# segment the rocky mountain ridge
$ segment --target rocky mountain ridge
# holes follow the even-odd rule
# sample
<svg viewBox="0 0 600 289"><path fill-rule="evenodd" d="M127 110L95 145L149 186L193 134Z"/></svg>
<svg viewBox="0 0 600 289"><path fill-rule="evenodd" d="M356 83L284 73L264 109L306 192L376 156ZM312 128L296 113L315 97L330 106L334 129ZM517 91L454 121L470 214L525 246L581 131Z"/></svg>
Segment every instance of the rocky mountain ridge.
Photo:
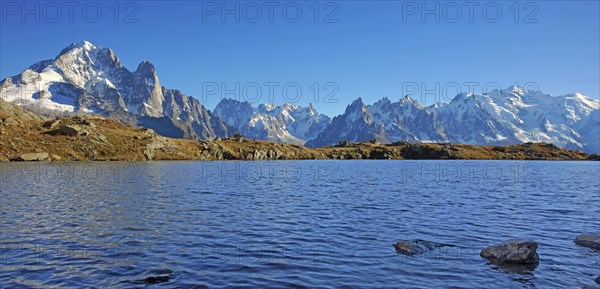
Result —
<svg viewBox="0 0 600 289"><path fill-rule="evenodd" d="M512 86L507 89L495 90L483 95L478 95L471 93L461 93L449 102L425 106L407 96L394 103L385 98L371 105L367 105L359 98L346 108L345 113L334 118L329 126L313 140L307 142L306 146L313 147L332 145L344 140L353 141L366 141L374 138L384 143L400 141L434 143L455 143L479 145L506 145L533 142L543 142L555 144L560 147L592 153L600 153L600 101L586 97L578 93L560 96L553 96L536 91L529 91L523 87Z"/></svg>
<svg viewBox="0 0 600 289"><path fill-rule="evenodd" d="M195 139L206 139L231 135L237 132L222 122L200 103L197 99L190 97L175 89L169 89L161 85L154 65L148 61L141 62L133 73L124 67L111 48L98 47L86 41L69 45L54 59L38 62L17 76L5 79L0 82L0 94L5 101L15 103L43 115L78 114L93 114L111 117L133 124L155 129L167 136Z"/></svg>
<svg viewBox="0 0 600 289"><path fill-rule="evenodd" d="M344 113L332 119L316 111L312 104L305 108L290 104L279 105L261 104L256 107L249 103L223 98L212 113L195 98L186 95L180 91L162 86L154 65L147 61L142 61L134 71L130 71L122 65L112 49L99 47L84 41L67 46L56 58L38 62L16 76L2 80L0 84L0 95L2 99L42 116L69 115L96 115L118 120L128 125L150 128L159 134L168 137L205 140L228 137L237 134L256 139L314 147L331 146L343 141L363 142L375 139L384 144L401 141L428 143L456 143L478 145L506 145L539 142L551 143L563 148L593 153L600 153L600 101L577 93L559 96L554 96L516 86L492 91L486 94L460 93L452 101L425 106L407 95L396 101L384 98L372 104L365 104L360 97L348 105Z"/></svg>

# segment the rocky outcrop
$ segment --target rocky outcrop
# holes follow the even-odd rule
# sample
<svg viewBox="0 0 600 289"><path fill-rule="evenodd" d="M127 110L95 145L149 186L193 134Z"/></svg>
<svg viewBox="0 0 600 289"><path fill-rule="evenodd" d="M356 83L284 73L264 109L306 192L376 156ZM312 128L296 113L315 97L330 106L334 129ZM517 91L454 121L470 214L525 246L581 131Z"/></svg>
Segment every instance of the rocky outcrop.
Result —
<svg viewBox="0 0 600 289"><path fill-rule="evenodd" d="M54 120L49 120L44 122L41 126L47 129L52 130L56 129L61 122L60 119L52 119Z"/></svg>
<svg viewBox="0 0 600 289"><path fill-rule="evenodd" d="M600 235L592 234L582 234L578 236L577 236L574 242L577 245L589 248L595 250L599 250L600 252Z"/></svg>
<svg viewBox="0 0 600 289"><path fill-rule="evenodd" d="M176 146L166 138L159 135L151 129L144 129L146 135L143 139L151 141L146 145L144 152L145 160L153 160L155 156L155 152L167 148L175 148Z"/></svg>
<svg viewBox="0 0 600 289"><path fill-rule="evenodd" d="M77 125L64 125L55 131L55 134L59 135L70 136L77 136L87 134L87 131L86 131L81 127Z"/></svg>
<svg viewBox="0 0 600 289"><path fill-rule="evenodd" d="M394 247L398 253L405 255L412 255L425 253L440 247L453 246L453 245L437 243L429 241L417 239L416 240L400 241L394 244Z"/></svg>
<svg viewBox="0 0 600 289"><path fill-rule="evenodd" d="M11 161L50 161L50 156L48 153L44 152L42 153L31 153L23 154L17 157L11 159Z"/></svg>
<svg viewBox="0 0 600 289"><path fill-rule="evenodd" d="M537 253L538 243L532 240L516 239L510 239L499 244L493 245L485 248L481 251L480 256L494 263L526 264L534 264L539 262L539 257Z"/></svg>

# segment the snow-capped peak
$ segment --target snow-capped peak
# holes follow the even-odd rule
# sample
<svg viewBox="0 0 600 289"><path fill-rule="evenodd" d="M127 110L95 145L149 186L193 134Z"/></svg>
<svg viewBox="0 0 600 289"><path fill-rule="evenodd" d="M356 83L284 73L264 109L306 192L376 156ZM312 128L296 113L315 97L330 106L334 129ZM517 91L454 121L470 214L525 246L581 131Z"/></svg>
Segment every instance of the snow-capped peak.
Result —
<svg viewBox="0 0 600 289"><path fill-rule="evenodd" d="M505 90L507 90L514 93L521 95L523 95L529 92L529 91L526 87L522 87L517 85L512 85Z"/></svg>
<svg viewBox="0 0 600 289"><path fill-rule="evenodd" d="M17 76L4 80L0 89L3 98L11 102L16 102L24 106L33 106L38 111L52 115L60 113L77 111L81 113L102 113L118 115L129 112L135 117L149 117L142 120L147 127L155 128L170 136L193 138L209 138L226 136L229 130L220 119L216 118L196 100L178 91L165 88L161 86L154 66L149 62L142 62L134 72L130 71L122 65L112 49L97 46L87 41L79 41L64 48L55 59L38 62ZM168 123L170 119L177 120L177 125ZM152 118L163 118L157 121Z"/></svg>
<svg viewBox="0 0 600 289"><path fill-rule="evenodd" d="M96 49L96 46L89 42L90 41L83 40L72 44L74 48L75 47L79 47L84 49L88 51L93 50L91 49Z"/></svg>
<svg viewBox="0 0 600 289"><path fill-rule="evenodd" d="M80 41L72 43L61 51L58 56L69 53L75 53L79 51L89 52L97 49L101 49L102 48L96 46L90 42L85 40Z"/></svg>

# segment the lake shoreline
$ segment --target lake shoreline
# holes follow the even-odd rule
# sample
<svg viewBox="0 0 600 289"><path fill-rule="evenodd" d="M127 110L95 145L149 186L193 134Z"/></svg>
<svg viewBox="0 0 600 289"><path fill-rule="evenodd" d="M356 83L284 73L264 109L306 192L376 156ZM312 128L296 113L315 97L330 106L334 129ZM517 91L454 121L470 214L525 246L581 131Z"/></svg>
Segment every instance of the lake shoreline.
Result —
<svg viewBox="0 0 600 289"><path fill-rule="evenodd" d="M399 142L385 144L375 140L360 142L342 141L334 146L311 148L304 146L251 139L238 135L227 138L219 138L207 141L165 137L151 129L133 127L111 119L93 116L81 116L45 119L7 103L2 103L0 111L0 161L158 161L181 160L322 160L362 159L393 160L600 160L600 155L565 149L549 143L530 143L507 145L490 145L484 146L464 144Z"/></svg>

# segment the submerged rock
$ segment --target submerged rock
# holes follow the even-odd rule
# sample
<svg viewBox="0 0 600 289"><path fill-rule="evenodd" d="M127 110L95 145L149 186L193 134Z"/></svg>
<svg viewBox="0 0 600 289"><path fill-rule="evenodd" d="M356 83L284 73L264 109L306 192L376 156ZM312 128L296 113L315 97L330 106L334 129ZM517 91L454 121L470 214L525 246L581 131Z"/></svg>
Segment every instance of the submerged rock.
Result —
<svg viewBox="0 0 600 289"><path fill-rule="evenodd" d="M595 281L597 284L600 284L600 276L596 278Z"/></svg>
<svg viewBox="0 0 600 289"><path fill-rule="evenodd" d="M436 248L448 246L453 246L453 245L437 243L424 240L416 239L417 240L401 241L394 244L394 247L398 253L405 255L412 255L424 253L432 250Z"/></svg>
<svg viewBox="0 0 600 289"><path fill-rule="evenodd" d="M577 236L574 242L577 245L585 247L596 250L600 250L600 235L590 234L582 234L578 236Z"/></svg>
<svg viewBox="0 0 600 289"><path fill-rule="evenodd" d="M171 280L171 276L173 273L173 271L169 269L159 269L157 270L151 270L150 274L152 274L152 275L143 279L138 280L134 281L134 283L143 284L157 284L167 282Z"/></svg>
<svg viewBox="0 0 600 289"><path fill-rule="evenodd" d="M21 155L10 160L13 161L48 161L50 160L50 156L48 153L44 152L45 153L29 153Z"/></svg>
<svg viewBox="0 0 600 289"><path fill-rule="evenodd" d="M143 282L149 284L155 284L162 283L166 282L170 280L170 278L168 275L164 275L162 276L151 276L144 279Z"/></svg>
<svg viewBox="0 0 600 289"><path fill-rule="evenodd" d="M481 251L480 256L494 263L526 264L535 264L539 262L539 257L537 253L538 243L532 240L514 239L510 239L499 244L493 245L485 248Z"/></svg>

